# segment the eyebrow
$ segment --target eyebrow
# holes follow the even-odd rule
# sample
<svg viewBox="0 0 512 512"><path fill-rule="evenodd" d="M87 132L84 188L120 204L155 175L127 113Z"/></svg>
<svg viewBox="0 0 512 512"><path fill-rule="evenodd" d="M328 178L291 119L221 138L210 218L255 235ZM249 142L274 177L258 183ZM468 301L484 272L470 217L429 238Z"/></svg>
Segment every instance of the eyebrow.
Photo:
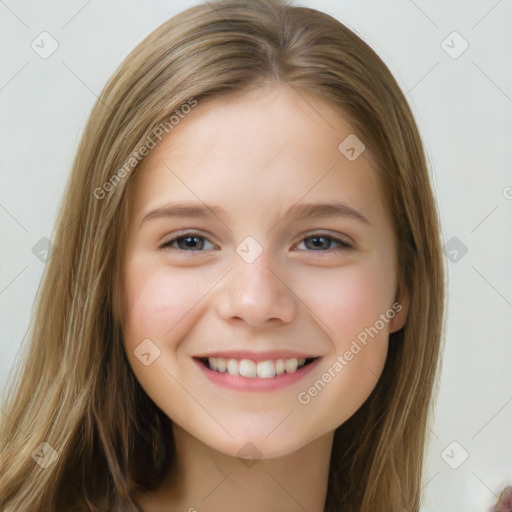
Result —
<svg viewBox="0 0 512 512"><path fill-rule="evenodd" d="M280 219L290 216L300 219L313 219L339 217L343 217L351 219L367 225L371 225L367 218L360 212L342 202L336 201L327 203L297 203L291 206ZM205 204L185 203L178 204L166 204L151 211L144 216L141 221L139 227L140 228L144 222L153 219L180 217L193 218L211 218L215 216L220 217L227 214L226 210L218 206L206 206Z"/></svg>

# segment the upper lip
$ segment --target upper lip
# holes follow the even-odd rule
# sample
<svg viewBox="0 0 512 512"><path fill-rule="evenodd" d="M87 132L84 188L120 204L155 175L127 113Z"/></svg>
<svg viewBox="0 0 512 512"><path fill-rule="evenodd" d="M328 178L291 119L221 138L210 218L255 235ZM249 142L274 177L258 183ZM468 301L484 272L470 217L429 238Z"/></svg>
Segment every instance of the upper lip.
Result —
<svg viewBox="0 0 512 512"><path fill-rule="evenodd" d="M228 351L212 351L193 356L200 359L211 357L218 357L226 359L234 359L239 360L246 359L256 361L274 360L283 359L290 359L294 358L299 359L310 359L318 357L304 352L289 350L276 350L261 352L253 352L245 350L232 350Z"/></svg>

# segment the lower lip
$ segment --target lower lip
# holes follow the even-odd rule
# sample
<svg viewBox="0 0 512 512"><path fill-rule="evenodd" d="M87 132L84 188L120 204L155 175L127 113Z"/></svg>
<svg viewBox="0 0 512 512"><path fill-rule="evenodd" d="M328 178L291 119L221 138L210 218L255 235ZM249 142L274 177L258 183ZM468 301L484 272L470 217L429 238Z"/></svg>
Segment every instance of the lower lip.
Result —
<svg viewBox="0 0 512 512"><path fill-rule="evenodd" d="M284 373L275 377L266 379L262 378L251 378L231 375L227 372L220 372L212 370L206 367L202 361L195 359L194 360L201 370L210 381L219 386L224 388L241 391L253 391L257 392L274 391L295 384L311 372L321 358L317 357L314 361L292 373Z"/></svg>

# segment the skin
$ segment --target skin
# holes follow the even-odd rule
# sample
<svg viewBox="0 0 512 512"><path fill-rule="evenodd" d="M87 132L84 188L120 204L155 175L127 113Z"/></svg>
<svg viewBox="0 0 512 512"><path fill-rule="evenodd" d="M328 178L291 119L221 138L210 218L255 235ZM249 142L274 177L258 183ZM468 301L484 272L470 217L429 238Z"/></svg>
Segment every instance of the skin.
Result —
<svg viewBox="0 0 512 512"><path fill-rule="evenodd" d="M385 364L389 334L403 327L407 312L407 296L397 297L396 242L392 225L367 150L351 162L337 148L353 130L330 104L285 85L271 84L240 93L202 101L146 158L135 179L122 271L122 287L125 349L135 375L149 397L172 419L177 448L177 469L156 492L135 494L136 501L145 512L171 510L322 511L326 497L329 463L334 430L354 414L374 388ZM281 349L298 350L322 358L301 381L271 393L228 390L211 383L191 357L208 351L236 350L260 351ZM298 393L306 391L345 353L363 330L374 325L396 300L403 307L306 405L298 402ZM313 218L285 216L287 209L296 203L324 202L340 200L366 217L367 223L348 216ZM164 204L186 202L224 207L225 214L208 218L157 217L141 222L148 213ZM250 264L235 251L248 235L254 238L264 251ZM133 353L146 338L161 350L159 356L147 367ZM256 463L249 466L236 457L240 449L250 442L257 448ZM172 243L172 247L160 248L184 230L202 238ZM322 237L315 247L315 236L330 236L352 245L350 249Z"/></svg>

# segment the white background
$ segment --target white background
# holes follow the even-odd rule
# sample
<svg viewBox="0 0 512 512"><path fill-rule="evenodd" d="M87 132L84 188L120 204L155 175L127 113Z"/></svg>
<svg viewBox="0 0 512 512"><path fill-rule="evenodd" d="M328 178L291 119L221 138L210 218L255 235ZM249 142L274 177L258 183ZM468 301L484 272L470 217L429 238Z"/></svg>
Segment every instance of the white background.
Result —
<svg viewBox="0 0 512 512"><path fill-rule="evenodd" d="M510 334L512 326L512 188L512 96L512 5L510 0L471 1L383 0L350 1L314 0L293 2L328 12L357 32L384 59L406 94L415 114L427 149L443 230L444 243L456 236L468 249L456 262L447 260L449 277L448 304L443 368L435 414L428 426L431 435L425 472L423 512L478 512L490 510L502 486L512 483L512 347ZM85 121L98 94L121 61L142 39L171 16L197 2L185 1L56 1L0 0L0 145L0 215L1 237L0 300L1 311L0 374L2 386L25 336L33 302L44 264L32 253L32 248L42 237L51 237L55 215ZM30 45L43 30L58 41L59 47L48 59L42 59ZM470 45L458 58L451 58L441 45L454 30ZM462 49L463 41L452 35L444 43L454 55ZM456 469L449 466L459 464L466 452L470 456Z"/></svg>

